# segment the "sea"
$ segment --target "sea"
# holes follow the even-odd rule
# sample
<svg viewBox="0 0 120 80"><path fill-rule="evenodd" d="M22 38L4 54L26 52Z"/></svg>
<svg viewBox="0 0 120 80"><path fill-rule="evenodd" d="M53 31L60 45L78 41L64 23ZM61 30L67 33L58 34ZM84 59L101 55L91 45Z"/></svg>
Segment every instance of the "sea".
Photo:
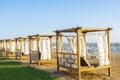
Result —
<svg viewBox="0 0 120 80"><path fill-rule="evenodd" d="M87 43L86 45L86 49L87 53L97 53L98 52L98 48L97 43ZM120 53L120 43L111 43L110 46L111 53ZM72 50L72 49L69 43L63 43L64 48L62 49L66 50L70 50L68 51ZM55 44L52 45L55 46Z"/></svg>

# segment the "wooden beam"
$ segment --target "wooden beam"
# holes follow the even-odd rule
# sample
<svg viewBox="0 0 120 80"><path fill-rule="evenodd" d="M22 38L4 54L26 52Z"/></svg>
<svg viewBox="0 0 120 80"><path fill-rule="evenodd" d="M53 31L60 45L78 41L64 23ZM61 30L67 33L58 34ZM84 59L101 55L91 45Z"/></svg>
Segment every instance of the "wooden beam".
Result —
<svg viewBox="0 0 120 80"><path fill-rule="evenodd" d="M81 72L88 71L92 71L102 69L106 69L110 67L111 66L102 66L94 67L90 66L92 67L82 67Z"/></svg>
<svg viewBox="0 0 120 80"><path fill-rule="evenodd" d="M89 28L79 27L79 26L75 28L66 29L62 30L57 30L53 32L76 32L76 30L81 29L81 32L90 32L103 31L107 30L108 28ZM109 30L113 29L111 28L109 28Z"/></svg>
<svg viewBox="0 0 120 80"><path fill-rule="evenodd" d="M77 59L78 63L77 61L78 67L78 80L81 80L81 60L80 56L81 54L81 41L80 37L81 35L81 29L78 29L77 32L77 52L78 56Z"/></svg>
<svg viewBox="0 0 120 80"><path fill-rule="evenodd" d="M50 49L52 55L52 37L48 37L50 38Z"/></svg>
<svg viewBox="0 0 120 80"><path fill-rule="evenodd" d="M31 35L28 37L35 37L39 36L44 37L55 37L57 35L53 34L37 34L35 35Z"/></svg>
<svg viewBox="0 0 120 80"><path fill-rule="evenodd" d="M24 39L20 38L20 60L22 60L22 40Z"/></svg>
<svg viewBox="0 0 120 80"><path fill-rule="evenodd" d="M17 53L16 55L18 45L17 47L17 39L15 39L15 44L16 44L15 48L16 46L15 51L15 57L17 60Z"/></svg>
<svg viewBox="0 0 120 80"><path fill-rule="evenodd" d="M3 49L5 49L4 41L2 41L3 43Z"/></svg>
<svg viewBox="0 0 120 80"><path fill-rule="evenodd" d="M111 76L111 59L110 46L110 30L109 29L105 32L107 32L107 38L108 42L107 40L108 44L108 56L110 64L110 67L108 69L108 75Z"/></svg>
<svg viewBox="0 0 120 80"><path fill-rule="evenodd" d="M59 43L60 33L56 32L56 51L57 63L57 70L59 73L59 55L58 57L59 49Z"/></svg>
<svg viewBox="0 0 120 80"><path fill-rule="evenodd" d="M12 47L12 40L10 38L9 42L10 46L9 44L9 52L10 56L8 57L11 57Z"/></svg>
<svg viewBox="0 0 120 80"><path fill-rule="evenodd" d="M40 52L40 36L38 34L37 39L37 44L38 56L38 67L40 64L40 57L41 59Z"/></svg>
<svg viewBox="0 0 120 80"><path fill-rule="evenodd" d="M31 50L32 46L31 43L32 45L31 41L31 37L29 37L29 50L30 56L29 54L30 59L30 63L32 63L31 54Z"/></svg>

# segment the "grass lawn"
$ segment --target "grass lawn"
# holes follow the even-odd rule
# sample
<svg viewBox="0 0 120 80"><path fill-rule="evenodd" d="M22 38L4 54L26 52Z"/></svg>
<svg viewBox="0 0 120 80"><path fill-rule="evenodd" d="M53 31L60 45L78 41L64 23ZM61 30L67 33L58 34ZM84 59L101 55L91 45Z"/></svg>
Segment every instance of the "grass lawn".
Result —
<svg viewBox="0 0 120 80"><path fill-rule="evenodd" d="M39 70L29 66L30 65L26 65L19 62L14 62L16 61L9 60L5 58L0 57L0 80L58 80L56 79L51 77L49 73L41 70Z"/></svg>

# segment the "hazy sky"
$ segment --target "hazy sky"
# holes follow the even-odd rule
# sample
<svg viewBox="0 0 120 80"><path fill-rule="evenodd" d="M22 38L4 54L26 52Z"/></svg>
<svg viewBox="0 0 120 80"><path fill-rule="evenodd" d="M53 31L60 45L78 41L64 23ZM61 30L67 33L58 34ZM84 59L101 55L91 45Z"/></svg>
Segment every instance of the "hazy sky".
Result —
<svg viewBox="0 0 120 80"><path fill-rule="evenodd" d="M111 32L111 41L114 42L120 42L120 0L0 0L0 39L12 38L34 34L43 33L53 33L52 30L59 29L63 29L70 28L78 26L89 27L112 27L113 29Z"/></svg>

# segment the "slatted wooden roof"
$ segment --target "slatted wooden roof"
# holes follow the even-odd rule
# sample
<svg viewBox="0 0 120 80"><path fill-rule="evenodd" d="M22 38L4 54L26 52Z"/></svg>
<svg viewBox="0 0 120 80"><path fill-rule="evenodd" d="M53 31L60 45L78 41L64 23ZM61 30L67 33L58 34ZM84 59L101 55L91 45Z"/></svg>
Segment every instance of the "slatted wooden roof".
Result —
<svg viewBox="0 0 120 80"><path fill-rule="evenodd" d="M61 30L56 30L53 32L61 32L59 33L64 32L75 32L80 29L81 31L81 32L85 33L88 32L92 32L101 31L112 30L112 28L91 28L79 27L75 27L77 28L73 28Z"/></svg>
<svg viewBox="0 0 120 80"><path fill-rule="evenodd" d="M13 41L16 39L4 39L0 40L1 41L11 41L9 40Z"/></svg>
<svg viewBox="0 0 120 80"><path fill-rule="evenodd" d="M20 38L25 39L29 39L29 37L19 37L14 39L22 39Z"/></svg>
<svg viewBox="0 0 120 80"><path fill-rule="evenodd" d="M36 36L45 37L55 37L57 35L53 34L39 34L35 35L31 35L27 37L38 37Z"/></svg>

